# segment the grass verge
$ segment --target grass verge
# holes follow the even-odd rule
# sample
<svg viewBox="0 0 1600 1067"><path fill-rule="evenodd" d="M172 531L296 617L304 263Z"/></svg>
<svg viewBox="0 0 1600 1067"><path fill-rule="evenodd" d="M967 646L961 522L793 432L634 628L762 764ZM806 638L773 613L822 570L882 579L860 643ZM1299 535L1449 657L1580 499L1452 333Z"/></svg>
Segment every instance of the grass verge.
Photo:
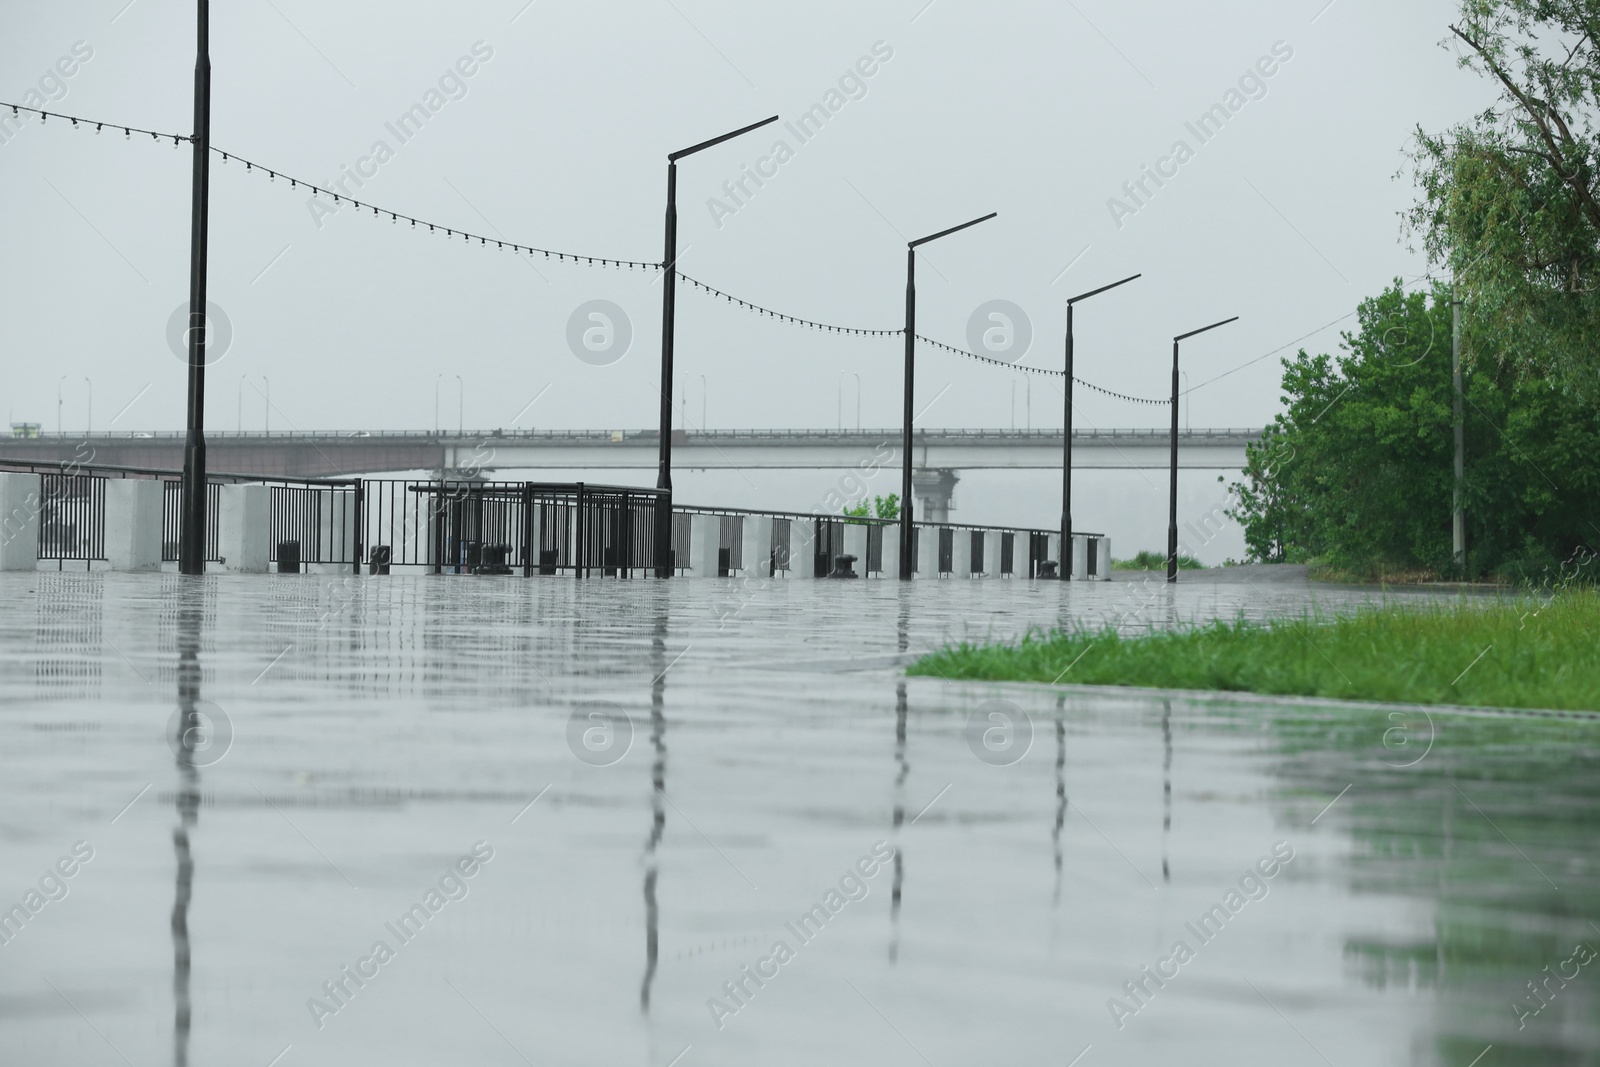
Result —
<svg viewBox="0 0 1600 1067"><path fill-rule="evenodd" d="M928 655L911 666L909 674L955 679L1025 681L1316 696L1340 699L1600 711L1600 592L1574 589L1543 599L1434 602L1423 605L1386 605L1335 618L1315 614L1263 623L1246 621L1216 622L1126 638L1109 629L1032 633L1016 643L990 646L959 645Z"/></svg>

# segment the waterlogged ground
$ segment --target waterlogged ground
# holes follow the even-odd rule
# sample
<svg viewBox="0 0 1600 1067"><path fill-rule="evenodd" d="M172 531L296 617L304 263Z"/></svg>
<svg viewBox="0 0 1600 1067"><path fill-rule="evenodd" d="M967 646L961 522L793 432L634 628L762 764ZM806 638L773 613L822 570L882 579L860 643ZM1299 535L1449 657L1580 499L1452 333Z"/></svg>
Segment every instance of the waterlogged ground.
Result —
<svg viewBox="0 0 1600 1067"><path fill-rule="evenodd" d="M906 680L895 665L946 640L987 638L1075 619L1137 628L1191 618L1345 608L1370 595L1254 576L1179 584L648 582L442 577L220 577L0 574L0 908L0 1047L14 1064L639 1064L1183 1064L1496 1065L1597 1063L1600 996L1600 725L1588 721Z"/></svg>

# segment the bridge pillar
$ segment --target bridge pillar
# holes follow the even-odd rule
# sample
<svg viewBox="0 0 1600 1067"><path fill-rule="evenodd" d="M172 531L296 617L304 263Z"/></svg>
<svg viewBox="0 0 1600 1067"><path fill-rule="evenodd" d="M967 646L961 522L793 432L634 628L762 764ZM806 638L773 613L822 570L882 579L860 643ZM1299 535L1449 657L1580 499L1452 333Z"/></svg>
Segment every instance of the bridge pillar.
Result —
<svg viewBox="0 0 1600 1067"><path fill-rule="evenodd" d="M915 518L930 523L945 523L949 521L954 489L959 480L959 474L952 468L913 470L913 494L916 500Z"/></svg>

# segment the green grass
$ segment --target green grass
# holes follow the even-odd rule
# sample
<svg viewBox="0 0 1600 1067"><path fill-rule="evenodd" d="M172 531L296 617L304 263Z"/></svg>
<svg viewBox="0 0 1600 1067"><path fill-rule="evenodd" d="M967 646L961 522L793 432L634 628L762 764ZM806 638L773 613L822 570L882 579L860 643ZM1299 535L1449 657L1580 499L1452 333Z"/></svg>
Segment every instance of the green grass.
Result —
<svg viewBox="0 0 1600 1067"><path fill-rule="evenodd" d="M1167 558L1165 553L1148 550L1142 550L1130 559L1113 560L1112 568L1116 570L1155 570L1166 571ZM1194 557L1179 553L1178 564L1180 569L1204 569L1204 565Z"/></svg>
<svg viewBox="0 0 1600 1067"><path fill-rule="evenodd" d="M1029 681L1316 696L1343 699L1600 711L1600 592L1574 589L1550 597L1380 606L1335 619L1316 614L1270 622L1216 622L1134 637L1119 636L1112 630L1033 633L1014 644L951 647L917 661L908 673L954 679Z"/></svg>

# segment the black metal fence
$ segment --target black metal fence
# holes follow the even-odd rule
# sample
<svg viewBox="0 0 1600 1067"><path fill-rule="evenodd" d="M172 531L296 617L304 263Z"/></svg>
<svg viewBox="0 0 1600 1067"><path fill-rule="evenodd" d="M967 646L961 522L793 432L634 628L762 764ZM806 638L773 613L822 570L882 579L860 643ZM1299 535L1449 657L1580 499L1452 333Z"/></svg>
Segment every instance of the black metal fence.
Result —
<svg viewBox="0 0 1600 1067"><path fill-rule="evenodd" d="M631 577L651 570L658 493L653 490L587 484L430 480L363 480L354 491L360 515L356 548L365 547L367 563L381 557L389 567L422 567L433 573L524 574ZM687 556L687 528L685 524L682 553Z"/></svg>
<svg viewBox="0 0 1600 1067"><path fill-rule="evenodd" d="M285 571L293 564L323 564L358 569L421 568L433 573L637 576L653 572L654 531L662 516L660 490L579 483L393 479L344 480L268 479L218 473L208 487L206 559L218 561L222 485L246 481L267 487L269 559ZM864 573L882 573L885 539L899 537L893 520L794 513L689 507L672 509L669 519L674 568L726 576L754 568L763 575L790 568L795 522L810 527L816 575L830 574L836 557L847 553L846 531L853 526L866 526ZM177 561L182 491L177 472L128 467L32 464L0 460L0 469L29 471L41 475L38 559L105 561L107 481L130 477L155 478L163 482L162 559ZM954 571L956 538L969 537L971 571L1036 577L1050 553L1050 532L1030 529L999 531L998 545L989 546L985 528L950 523L914 527L912 567L920 570L919 544L925 530L938 539L935 565L941 575ZM717 516L716 560L690 560L693 515ZM761 517L772 518L769 544L746 545L746 523ZM1098 535L1088 535L1088 570L1098 571ZM758 558L745 560L752 547Z"/></svg>

